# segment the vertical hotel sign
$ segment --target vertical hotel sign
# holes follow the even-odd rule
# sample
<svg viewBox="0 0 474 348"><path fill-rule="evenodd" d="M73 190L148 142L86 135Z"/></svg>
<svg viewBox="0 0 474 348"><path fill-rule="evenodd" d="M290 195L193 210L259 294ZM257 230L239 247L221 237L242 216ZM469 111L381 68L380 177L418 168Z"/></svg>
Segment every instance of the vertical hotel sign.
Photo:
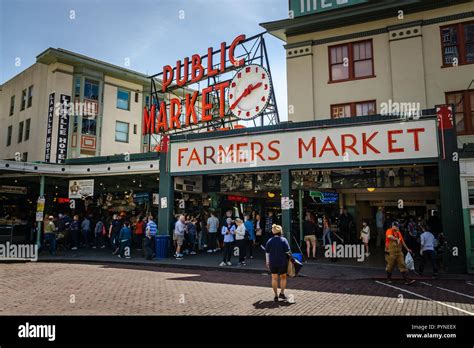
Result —
<svg viewBox="0 0 474 348"><path fill-rule="evenodd" d="M55 97L55 93L53 92L54 93L50 93L48 101L48 107L47 128L46 140L45 149L45 162L50 162L51 158L52 133L53 127L54 105Z"/></svg>
<svg viewBox="0 0 474 348"><path fill-rule="evenodd" d="M368 0L290 0L289 2L290 10L291 14L296 17L328 11L359 4L368 2Z"/></svg>
<svg viewBox="0 0 474 348"><path fill-rule="evenodd" d="M65 163L67 156L68 142L69 120L69 106L71 101L71 97L67 95L61 94L60 97L60 110L59 114L58 137L57 142L56 163Z"/></svg>

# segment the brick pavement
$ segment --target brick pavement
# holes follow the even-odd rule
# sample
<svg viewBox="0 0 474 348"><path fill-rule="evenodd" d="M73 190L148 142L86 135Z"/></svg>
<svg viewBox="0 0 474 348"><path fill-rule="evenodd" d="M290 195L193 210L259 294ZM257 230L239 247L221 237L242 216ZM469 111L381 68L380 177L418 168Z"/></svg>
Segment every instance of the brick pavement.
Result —
<svg viewBox="0 0 474 348"><path fill-rule="evenodd" d="M290 279L287 293L295 303L272 303L273 294L270 288L270 276L265 273L248 273L220 272L208 270L189 270L148 266L112 264L94 265L85 264L43 263L27 263L5 264L0 268L0 315L147 315L151 314L158 315L463 315L474 312L474 286L465 281L429 281L430 286L419 283L410 287L397 283L392 285L441 302L441 304L381 285L370 279L358 280L298 278ZM464 296L438 289L437 286L464 294Z"/></svg>

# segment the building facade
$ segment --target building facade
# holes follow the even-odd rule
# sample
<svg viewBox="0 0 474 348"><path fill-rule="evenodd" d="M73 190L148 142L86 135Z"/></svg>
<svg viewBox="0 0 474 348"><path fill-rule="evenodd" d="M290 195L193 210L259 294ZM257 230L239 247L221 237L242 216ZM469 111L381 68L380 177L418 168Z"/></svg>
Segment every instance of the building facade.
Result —
<svg viewBox="0 0 474 348"><path fill-rule="evenodd" d="M0 145L0 159L18 159L18 154L23 161L37 161L57 163L64 163L65 159L111 155L123 153L137 153L148 151L148 138L142 136L142 118L143 108L149 101L149 97L144 96L149 88L150 80L146 75L91 58L61 49L49 48L37 56L36 63L0 86L0 119L3 127ZM60 118L60 112L68 112L70 118ZM61 111L65 99L69 104L69 108Z"/></svg>

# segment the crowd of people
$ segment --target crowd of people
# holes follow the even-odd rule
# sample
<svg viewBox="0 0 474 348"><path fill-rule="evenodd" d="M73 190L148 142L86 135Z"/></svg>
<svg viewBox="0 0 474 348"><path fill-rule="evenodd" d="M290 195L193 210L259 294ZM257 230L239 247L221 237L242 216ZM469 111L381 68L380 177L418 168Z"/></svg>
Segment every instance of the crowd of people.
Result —
<svg viewBox="0 0 474 348"><path fill-rule="evenodd" d="M49 252L54 256L59 244L65 249L74 251L83 248L101 249L110 248L114 256L127 258L131 258L131 250L136 250L149 260L155 257L156 237L158 233L158 228L154 218L151 214L142 214L135 216L128 216L124 214L114 214L109 217L86 215L81 218L79 215L58 214L57 216L48 216L44 222L44 242L49 245ZM195 255L198 251L210 253L223 252L221 266L230 266L232 255L238 255L238 263L241 267L246 265L245 259L253 258L255 248L264 246L268 239L272 238L272 227L277 221L272 210L263 217L255 211L246 215L242 219L234 216L232 210L227 210L222 218L217 217L215 212L205 212L195 215L177 215L172 233L173 237L174 257L179 260L183 259L186 255Z"/></svg>

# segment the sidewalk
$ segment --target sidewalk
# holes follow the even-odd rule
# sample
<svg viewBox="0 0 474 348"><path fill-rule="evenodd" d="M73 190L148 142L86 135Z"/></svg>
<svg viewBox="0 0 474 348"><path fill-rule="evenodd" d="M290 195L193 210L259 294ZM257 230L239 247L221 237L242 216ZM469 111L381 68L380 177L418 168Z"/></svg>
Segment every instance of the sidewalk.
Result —
<svg viewBox="0 0 474 348"><path fill-rule="evenodd" d="M141 256L140 252L133 250L131 259L122 259L112 255L110 249L98 249L84 248L74 251L59 251L56 256L50 256L45 250L39 257L39 262L85 263L107 263L137 265L152 265L160 267L223 271L228 272L268 273L265 263L263 250L255 250L254 259L247 259L247 265L242 267L237 265L237 257L232 257L233 266L219 267L222 255L220 251L214 254L200 252L195 255L187 255L181 260L171 258L156 260L147 260ZM385 279L385 271L383 261L376 255L371 259L361 262L354 260L340 260L333 262L325 258L320 254L316 261L309 261L305 263L300 275L306 277L318 279L344 279L348 280L365 279ZM443 279L468 280L474 281L474 275L445 274L441 273L439 277ZM431 279L428 277L415 277L417 279ZM397 272L393 275L397 278Z"/></svg>

